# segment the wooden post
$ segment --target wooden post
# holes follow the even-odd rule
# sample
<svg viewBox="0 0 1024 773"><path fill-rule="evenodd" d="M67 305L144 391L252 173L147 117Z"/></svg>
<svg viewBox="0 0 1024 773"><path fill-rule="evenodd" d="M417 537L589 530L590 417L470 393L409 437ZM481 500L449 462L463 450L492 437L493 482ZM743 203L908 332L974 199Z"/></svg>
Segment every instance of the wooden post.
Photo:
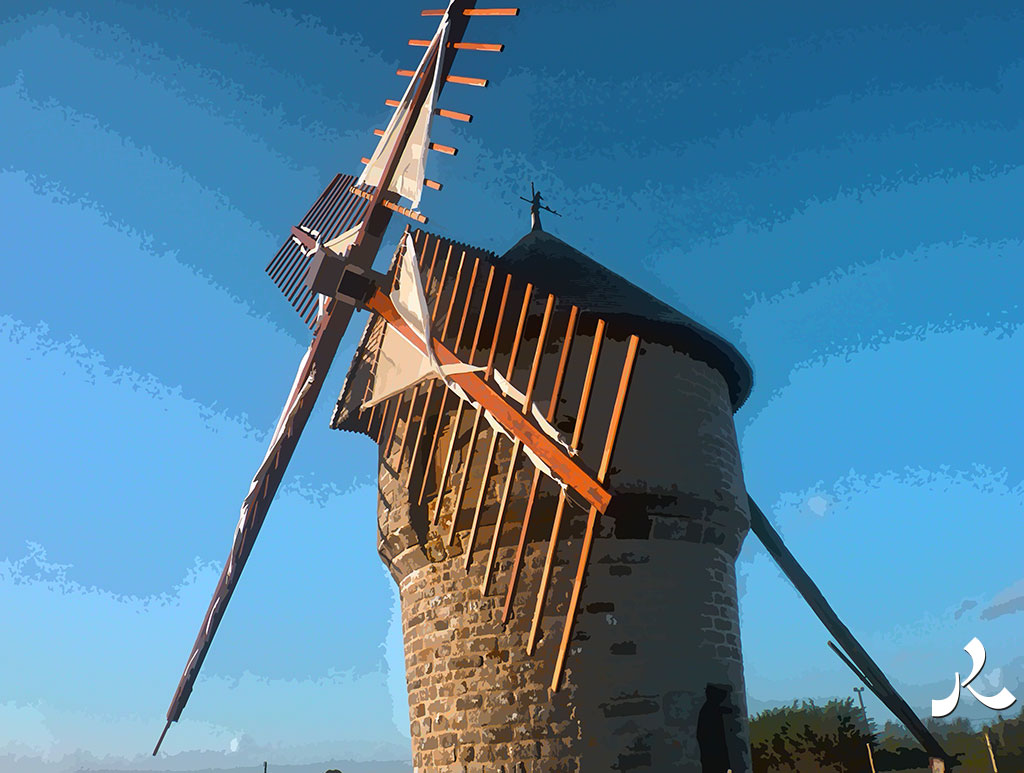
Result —
<svg viewBox="0 0 1024 773"><path fill-rule="evenodd" d="M560 528L566 502L565 489L561 489L558 500L539 588L527 643L527 654L532 656L536 645L548 587L550 581ZM604 320L599 319L595 330L591 352L576 418L573 437L569 446L574 450L578 448L582 433L595 373L603 339L605 324Z"/></svg>
<svg viewBox="0 0 1024 773"><path fill-rule="evenodd" d="M465 402L460 399L451 435L451 439L439 480L435 500L434 511L432 522L438 525L446 486L452 462L459 430L465 410ZM489 270L479 311L475 333L467 360L468 364L472 364L476 354L492 286L495 269L492 265ZM456 518L453 514L453 523Z"/></svg>
<svg viewBox="0 0 1024 773"><path fill-rule="evenodd" d="M558 691L570 643L595 531L597 518L599 514L597 508L591 506L578 565L563 629L561 641L556 659L550 688L552 692ZM606 438L602 461L598 474L599 482L604 483L609 472L610 462L639 345L639 337L633 334L630 338L615 403Z"/></svg>
<svg viewBox="0 0 1024 773"><path fill-rule="evenodd" d="M991 763L993 772L998 773L998 771L996 763L992 746L990 740L989 734L986 728L983 733L987 747Z"/></svg>
<svg viewBox="0 0 1024 773"><path fill-rule="evenodd" d="M496 519L481 589L483 595L487 594L490 580L492 576L504 518L515 477L517 464L522 444L520 439L516 438L514 442L503 491ZM547 300L531 368L523 406L524 415L530 415L534 390L547 335L550 320L556 296L549 294Z"/></svg>
<svg viewBox="0 0 1024 773"><path fill-rule="evenodd" d="M871 773L877 773L873 762L873 756L870 742L867 742L866 745L867 752Z"/></svg>
<svg viewBox="0 0 1024 773"><path fill-rule="evenodd" d="M472 561L472 555L480 519L480 515L485 499L488 479L493 462L500 433L493 430L482 474L480 489L465 550L465 567L468 571ZM532 298L533 284L529 283L525 287L520 315L506 372L506 379L511 381L514 371Z"/></svg>

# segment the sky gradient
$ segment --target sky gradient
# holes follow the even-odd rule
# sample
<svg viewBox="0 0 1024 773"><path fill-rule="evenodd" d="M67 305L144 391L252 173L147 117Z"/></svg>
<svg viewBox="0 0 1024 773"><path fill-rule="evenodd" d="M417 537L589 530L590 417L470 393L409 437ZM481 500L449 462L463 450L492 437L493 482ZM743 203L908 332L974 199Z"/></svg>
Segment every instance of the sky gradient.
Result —
<svg viewBox="0 0 1024 773"><path fill-rule="evenodd" d="M0 768L52 773L84 767L172 769L347 759L409 759L397 592L375 553L375 455L370 441L326 428L365 315L352 324L185 713L154 762L148 757L229 546L240 506L310 335L262 269L335 172L356 173L404 86L394 69L414 67L419 51L404 44L434 30L410 0L387 4L207 2L185 11L170 2L5 3L0 28L0 193L5 281L0 282L0 358L5 460L0 469ZM430 158L427 173L446 187L423 195L430 230L501 253L530 228L524 196L533 180L562 218L545 217L545 228L734 342L754 365L754 392L736 417L748 489L854 633L920 713L948 693L953 671L967 671L966 641L980 637L990 660L977 685L1024 694L1024 415L1018 394L1024 369L1024 99L1024 15L999 4L885 4L719 3L704 8L607 2L526 5L518 19L473 19L466 39L507 44L504 54L461 53L453 72L491 79L489 89L447 86L440 105L475 115L471 125L435 120L435 140L459 147L459 156ZM827 634L751 535L739 560L742 634L751 711L792 699L849 696L856 680L825 646ZM989 717L967 694L955 716ZM870 697L868 711L883 721L889 714Z"/></svg>

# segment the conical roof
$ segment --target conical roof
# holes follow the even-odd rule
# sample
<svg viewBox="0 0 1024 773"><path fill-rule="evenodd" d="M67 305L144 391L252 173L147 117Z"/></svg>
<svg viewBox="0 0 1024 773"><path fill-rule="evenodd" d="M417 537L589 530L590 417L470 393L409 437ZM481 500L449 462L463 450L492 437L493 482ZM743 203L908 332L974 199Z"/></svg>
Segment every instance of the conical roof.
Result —
<svg viewBox="0 0 1024 773"><path fill-rule="evenodd" d="M646 341L668 345L707 364L721 373L727 383L734 412L743 404L752 387L752 369L734 346L724 339L561 240L536 227L522 238L499 259L499 265L523 281L530 281L539 289L553 294L563 303L577 305L582 312L590 312L639 336Z"/></svg>

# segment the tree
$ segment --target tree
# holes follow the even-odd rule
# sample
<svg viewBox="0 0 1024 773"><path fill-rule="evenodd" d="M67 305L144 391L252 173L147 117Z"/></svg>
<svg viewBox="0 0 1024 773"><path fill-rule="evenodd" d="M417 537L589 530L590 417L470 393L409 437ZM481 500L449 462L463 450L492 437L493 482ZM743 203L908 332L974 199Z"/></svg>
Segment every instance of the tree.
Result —
<svg viewBox="0 0 1024 773"><path fill-rule="evenodd" d="M852 699L830 701L820 708L813 701L795 702L792 706L764 711L752 718L750 724L754 773L783 773L813 770L825 773L870 773L866 744L874 742L874 736L866 725L860 708L854 708Z"/></svg>

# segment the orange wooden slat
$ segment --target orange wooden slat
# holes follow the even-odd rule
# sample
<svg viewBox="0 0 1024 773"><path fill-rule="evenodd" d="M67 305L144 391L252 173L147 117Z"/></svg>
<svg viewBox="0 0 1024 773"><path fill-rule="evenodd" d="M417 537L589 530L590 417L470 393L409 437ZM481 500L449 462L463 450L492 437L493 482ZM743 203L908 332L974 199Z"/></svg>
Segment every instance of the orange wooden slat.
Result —
<svg viewBox="0 0 1024 773"><path fill-rule="evenodd" d="M480 87L487 87L488 83L488 79L473 77L450 75L446 77L446 81L450 83L475 86Z"/></svg>
<svg viewBox="0 0 1024 773"><path fill-rule="evenodd" d="M598 511L592 506L588 515L588 520L579 562L574 582L569 607L566 616L550 689L554 692L558 690L573 629L597 521ZM630 339L606 439L603 455L597 479L603 484L606 479L628 389L634 366L639 343L639 336L633 335Z"/></svg>
<svg viewBox="0 0 1024 773"><path fill-rule="evenodd" d="M496 8L482 9L472 8L470 9L464 9L463 14L466 16L518 16L520 8ZM441 16L445 13L444 9L421 10L421 16Z"/></svg>
<svg viewBox="0 0 1024 773"><path fill-rule="evenodd" d="M465 566L468 571L470 565L477 532L479 524L479 519L486 493L488 480L493 462L500 433L492 432L481 480L481 485L468 538L465 556ZM533 284L527 284L524 293L521 311L506 372L506 379L511 380L515 367L532 296Z"/></svg>
<svg viewBox="0 0 1024 773"><path fill-rule="evenodd" d="M516 588L523 557L533 507L541 480L545 476L540 469L535 467L530 491L525 504L525 509L516 551L511 568L511 572L502 613L502 624L507 623L510 615L512 602ZM548 410L545 418L549 423L553 423L557 411L567 363L570 352L578 314L578 307L572 305L563 341L559 363L557 368Z"/></svg>
<svg viewBox="0 0 1024 773"><path fill-rule="evenodd" d="M436 114L443 117L464 122L472 122L473 116L470 114L444 109L436 109Z"/></svg>
<svg viewBox="0 0 1024 773"><path fill-rule="evenodd" d="M485 87L489 84L487 79L473 77L449 75L444 80L449 83ZM415 75L415 71L403 69L396 70L396 75L403 77L411 77Z"/></svg>
<svg viewBox="0 0 1024 773"><path fill-rule="evenodd" d="M407 429L403 437L399 450L399 454L395 469L400 470L410 432L414 406L420 390L421 385L417 384L414 388L410 403L409 417L407 420ZM429 292L429 288L433 277L437 256L441 242L440 238L435 236L435 240L434 249L424 286L425 292ZM424 261L429 248L427 246L427 239L425 239L423 247L421 251ZM421 414L420 423L421 425L424 417Z"/></svg>
<svg viewBox="0 0 1024 773"><path fill-rule="evenodd" d="M441 508L443 503L445 487L447 483L459 430L466 405L465 401L460 400L454 422L451 438L436 493L432 521L436 525L439 521ZM495 270L493 264L489 270L478 316L476 330L467 361L471 365L475 357L480 334L490 295ZM456 343L461 340L462 331L460 330ZM453 514L453 523L455 518Z"/></svg>
<svg viewBox="0 0 1024 773"><path fill-rule="evenodd" d="M492 574L501 532L512 486L515 478L516 470L522 443L520 439L515 438L497 515L481 588L482 594L486 596ZM531 411L532 398L547 337L548 330L555 299L554 295L548 294L534 356L531 366L523 408L524 415L529 415Z"/></svg>
<svg viewBox="0 0 1024 773"><path fill-rule="evenodd" d="M564 488L560 493L553 522L545 561L527 643L527 654L532 655L535 647L548 586L552 570L557 541L566 501L566 496ZM598 320L596 328L574 429L573 437L570 443L571 448L577 449L583 429L602 343L605 325L604 320Z"/></svg>
<svg viewBox="0 0 1024 773"><path fill-rule="evenodd" d="M478 409L474 418L474 422L471 430L466 459L463 465L463 471L457 491L453 509L452 519L446 545L452 546L456 532L458 518L464 495L483 416L483 410ZM511 275L506 275L501 301L499 307L489 354L486 373L489 379L495 355L497 343L503 320L511 283ZM474 348L478 342L474 341Z"/></svg>
<svg viewBox="0 0 1024 773"><path fill-rule="evenodd" d="M492 52L501 52L504 48L504 44L490 44L478 43L458 42L453 44L449 44L450 47L458 50L472 50ZM425 39L410 39L407 45L421 47L425 47L429 45L430 41Z"/></svg>
<svg viewBox="0 0 1024 773"><path fill-rule="evenodd" d="M423 434L430 400L433 394L434 384L432 380L428 386L426 400L424 404L422 416L417 432L416 440L413 447L409 470L406 477L405 486L408 491L410 485L415 464ZM435 297L431 313L432 320L436 319L436 315L439 305L450 261L453 245L449 244L439 282L437 293ZM424 290L429 296L430 289L428 285Z"/></svg>

